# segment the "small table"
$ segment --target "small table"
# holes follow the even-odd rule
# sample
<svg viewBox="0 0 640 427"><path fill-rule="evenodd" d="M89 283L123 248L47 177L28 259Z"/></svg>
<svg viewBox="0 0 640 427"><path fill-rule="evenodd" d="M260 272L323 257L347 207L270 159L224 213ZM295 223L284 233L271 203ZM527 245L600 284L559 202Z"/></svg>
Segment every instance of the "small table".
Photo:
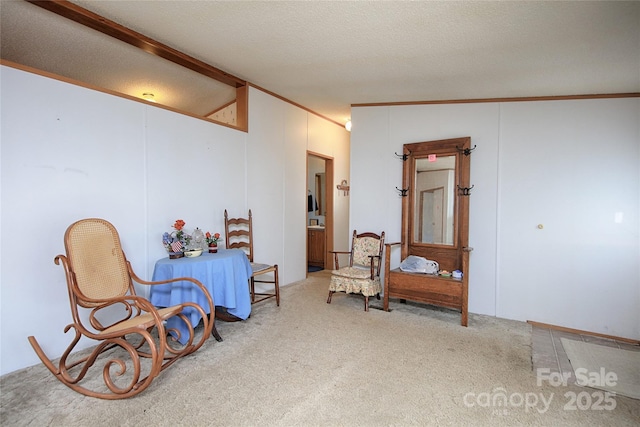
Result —
<svg viewBox="0 0 640 427"><path fill-rule="evenodd" d="M162 258L155 263L152 281L158 281L184 277L190 277L199 281L207 288L213 299L214 305L226 307L229 313L243 320L248 318L251 312L251 305L248 281L252 274L252 269L245 252L239 249L219 249L217 253L203 253L200 257L190 258L185 257L177 259ZM199 304L207 313L209 310L208 303L200 290L194 287L192 283L184 281L151 286L150 300L153 305L159 307L167 307L189 301ZM185 344L188 334L188 327L176 317L168 320L167 328L177 328L181 334L181 342ZM199 322L201 316L194 310L189 308L184 311L194 328Z"/></svg>

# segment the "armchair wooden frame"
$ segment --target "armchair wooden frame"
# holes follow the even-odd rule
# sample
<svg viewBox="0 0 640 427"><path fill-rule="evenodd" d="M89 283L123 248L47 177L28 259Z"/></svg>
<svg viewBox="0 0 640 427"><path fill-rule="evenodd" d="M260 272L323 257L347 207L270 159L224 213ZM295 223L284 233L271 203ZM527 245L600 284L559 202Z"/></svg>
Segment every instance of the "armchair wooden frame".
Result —
<svg viewBox="0 0 640 427"><path fill-rule="evenodd" d="M213 299L203 284L193 278L178 278L164 281L152 282L143 280L136 275L122 250L118 234L113 225L102 219L91 218L75 222L67 229L64 238L66 255L57 255L53 262L64 267L73 322L65 327L64 332L74 329L75 335L71 343L63 353L56 367L41 348L34 336L29 336L28 340L43 363L63 384L83 395L105 399L120 399L134 396L146 389L157 376L180 358L194 352L201 347L211 334L219 338L214 325L214 316L208 317L205 309L191 301L165 308L156 308L146 299L135 294L134 282L144 285L155 285L179 281L189 281L205 295L209 305L209 314L214 312ZM176 329L167 330L164 325L165 320L176 316L188 325L189 335L187 343L183 346L167 337L170 332L179 335ZM101 364L104 386L87 387L80 384L95 364ZM198 311L202 317L203 331L197 340L194 329L183 312L186 308ZM74 353L74 348L83 336L98 342L95 347ZM90 309L87 325L83 320L80 309ZM87 383L94 384L89 377Z"/></svg>
<svg viewBox="0 0 640 427"><path fill-rule="evenodd" d="M330 251L334 256L335 269L332 273L332 276L327 303L330 304L334 293L343 290L348 293L362 293L365 299L364 309L368 312L369 306L369 299L371 288L367 286L356 286L352 288L348 284L346 288L342 283L337 283L347 280L353 283L370 283L377 280L377 284L373 293L379 301L381 288L380 279L380 275L385 236L384 230L379 235L372 232L366 232L358 234L355 229L352 236L351 251ZM356 252L356 242L360 239L365 239L367 238L379 241L379 246L376 255L365 255L370 270L368 276L362 274L362 270L354 269L354 261L360 256ZM340 254L349 254L349 266L340 270L339 257Z"/></svg>

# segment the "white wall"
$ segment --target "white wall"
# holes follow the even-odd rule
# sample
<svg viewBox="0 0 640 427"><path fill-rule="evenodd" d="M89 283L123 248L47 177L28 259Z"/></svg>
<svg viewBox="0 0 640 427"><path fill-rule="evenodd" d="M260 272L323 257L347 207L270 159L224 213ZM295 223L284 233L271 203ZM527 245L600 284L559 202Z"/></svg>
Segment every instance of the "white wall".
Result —
<svg viewBox="0 0 640 427"><path fill-rule="evenodd" d="M246 172L245 168L246 134L241 132L177 114L163 109L148 107L146 111L146 186L142 199L146 198L147 220L147 243L149 248L148 277L152 276L155 260L166 256L166 251L159 243L158 230L169 231L175 220L180 218L186 221L186 229L190 231L198 227L213 234L217 232L224 236L224 210L245 205Z"/></svg>
<svg viewBox="0 0 640 427"><path fill-rule="evenodd" d="M247 161L248 208L252 209L254 220L254 258L260 262L280 264L280 283L289 283L304 279L306 275L307 191L306 166L308 150L333 158L336 177L348 176L349 134L344 128L282 101L254 88L249 89L249 129ZM336 246L349 237L337 234L348 228L348 203L338 199L334 185L334 229Z"/></svg>
<svg viewBox="0 0 640 427"><path fill-rule="evenodd" d="M640 102L637 98L592 100L368 107L352 108L352 154L352 201L350 223L353 229L385 229L389 241L400 241L401 201L394 188L402 185L402 162L393 153L401 153L403 143L468 136L477 147L471 156L470 239L471 253L469 279L469 311L520 320L529 320L635 339L640 339L640 235L639 230L640 170ZM371 197L366 188L374 188L379 197ZM622 212L622 223L615 222L617 212Z"/></svg>
<svg viewBox="0 0 640 427"><path fill-rule="evenodd" d="M385 107L361 107L352 109L351 159L352 191L350 222L352 228L367 230L385 230L387 242L401 242L401 199L396 189L402 187L402 161L394 153L402 153L403 144L438 139L472 136L472 143L483 148L475 150L471 160L471 182L475 185L474 194L482 190L482 198L470 197L470 244L474 249L471 259L473 287L470 291L469 309L476 313L495 315L496 276L495 265L495 254L497 249L496 230L497 170L498 118L499 106L494 104L462 104ZM392 258L398 265L401 260ZM485 268L476 269L477 264Z"/></svg>
<svg viewBox="0 0 640 427"><path fill-rule="evenodd" d="M523 318L618 336L640 339L639 218L639 161L640 145L638 116L640 99L622 99L504 104L501 108L501 118L499 192L499 264L497 315L509 318ZM623 214L621 222L616 222L616 212Z"/></svg>
<svg viewBox="0 0 640 427"><path fill-rule="evenodd" d="M3 66L0 70L1 117L0 270L1 323L0 348L1 374L38 363L38 359L28 343L27 336L34 334L51 359L60 356L72 338L62 330L71 321L63 269L53 263L54 256L64 252L63 233L71 223L84 217L102 217L113 223L119 232L125 252L137 273L143 278L150 279L156 259L166 256L160 237L179 218L184 219L188 230L199 227L206 231L223 233L223 210L240 214L252 207L256 229L256 253L280 266L282 286L306 276L305 258L298 259L306 244L306 153L310 129L322 142L313 145L321 153L334 154L337 145L346 147L348 163L348 133L338 126L325 120L309 120L310 113L257 90L250 89L250 132L246 133L136 102ZM336 220L347 223L346 213L336 212Z"/></svg>
<svg viewBox="0 0 640 427"><path fill-rule="evenodd" d="M308 150L333 159L334 174L333 187L326 190L333 193L334 208L333 212L334 228L333 234L334 242L333 248L326 248L328 252L334 250L348 250L351 238L351 232L349 228L349 215L351 200L349 195L345 195L335 187L343 180L350 180L349 160L350 156L350 134L342 127L333 125L317 116L308 114ZM305 212L307 207L305 198ZM305 188L305 197L307 193Z"/></svg>

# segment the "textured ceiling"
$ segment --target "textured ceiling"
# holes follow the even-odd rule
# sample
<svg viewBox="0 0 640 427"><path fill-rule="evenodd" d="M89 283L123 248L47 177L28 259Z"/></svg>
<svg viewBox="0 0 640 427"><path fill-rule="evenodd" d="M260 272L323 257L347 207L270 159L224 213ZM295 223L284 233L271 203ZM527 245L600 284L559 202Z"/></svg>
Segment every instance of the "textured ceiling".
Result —
<svg viewBox="0 0 640 427"><path fill-rule="evenodd" d="M479 2L395 1L93 1L74 1L74 3L343 124L350 115L350 104L488 98L640 92L640 2L561 2L483 1ZM20 0L1 0L2 57L29 65L56 62L59 69L82 68L83 79L107 80L114 85L139 87L155 82L159 94L187 98L200 115L212 109L214 97L228 97L222 84L203 89L208 81L170 64L160 66L155 58L136 61L135 73L117 69L134 48L75 24ZM196 90L186 89L171 91L191 80ZM26 48L26 38L40 40L37 47ZM7 7L18 1L21 7ZM32 59L17 60L20 56Z"/></svg>

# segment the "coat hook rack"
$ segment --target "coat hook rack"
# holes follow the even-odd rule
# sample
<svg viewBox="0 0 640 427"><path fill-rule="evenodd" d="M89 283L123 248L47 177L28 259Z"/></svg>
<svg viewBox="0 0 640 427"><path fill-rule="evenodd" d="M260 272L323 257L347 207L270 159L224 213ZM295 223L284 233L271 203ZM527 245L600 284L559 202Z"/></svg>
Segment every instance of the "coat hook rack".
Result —
<svg viewBox="0 0 640 427"><path fill-rule="evenodd" d="M457 150L462 153L466 156L469 156L474 149L475 151L476 146L475 144L472 148L468 148L462 149L457 146L456 147Z"/></svg>
<svg viewBox="0 0 640 427"><path fill-rule="evenodd" d="M403 154L401 155L395 152L394 153L398 158L404 160L402 161L406 161L408 157L410 154L411 153L405 154Z"/></svg>
<svg viewBox="0 0 640 427"><path fill-rule="evenodd" d="M408 192L409 188L405 189L399 189L397 186L396 189L401 197L406 197Z"/></svg>
<svg viewBox="0 0 640 427"><path fill-rule="evenodd" d="M349 194L350 187L348 184L347 180L342 180L341 184L336 186L337 189L343 191L343 196L348 196Z"/></svg>
<svg viewBox="0 0 640 427"><path fill-rule="evenodd" d="M473 185L470 187L461 187L458 185L457 187L459 191L460 195L465 196L469 196L471 193L471 189L475 186Z"/></svg>

